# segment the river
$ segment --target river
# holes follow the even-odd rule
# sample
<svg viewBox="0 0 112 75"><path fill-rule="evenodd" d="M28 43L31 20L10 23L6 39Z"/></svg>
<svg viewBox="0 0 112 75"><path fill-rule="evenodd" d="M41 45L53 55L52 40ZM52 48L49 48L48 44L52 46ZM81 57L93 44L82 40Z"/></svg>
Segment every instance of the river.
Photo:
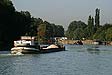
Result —
<svg viewBox="0 0 112 75"><path fill-rule="evenodd" d="M0 75L112 75L112 46L105 46L101 45L96 48L93 47L95 46L89 45L65 45L66 47L66 51L55 52L51 53L39 54L35 54L17 55L11 55L10 53L6 52L0 52Z"/></svg>

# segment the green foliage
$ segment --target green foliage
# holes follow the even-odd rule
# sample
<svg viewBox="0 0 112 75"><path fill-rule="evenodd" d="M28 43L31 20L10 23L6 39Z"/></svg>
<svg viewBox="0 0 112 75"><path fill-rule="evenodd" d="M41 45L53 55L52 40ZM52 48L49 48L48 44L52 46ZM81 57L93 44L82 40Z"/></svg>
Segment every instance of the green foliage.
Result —
<svg viewBox="0 0 112 75"><path fill-rule="evenodd" d="M106 34L106 38L108 41L112 41L112 27L110 28L108 28Z"/></svg>
<svg viewBox="0 0 112 75"><path fill-rule="evenodd" d="M74 32L74 39L78 40L82 40L80 39L85 38L85 34L83 29L81 28L77 28Z"/></svg>
<svg viewBox="0 0 112 75"><path fill-rule="evenodd" d="M39 38L43 41L46 41L50 39L51 38L56 37L60 37L64 36L64 28L60 25L58 25L52 24L46 21L44 21L42 25L39 25L38 30L38 34Z"/></svg>
<svg viewBox="0 0 112 75"><path fill-rule="evenodd" d="M95 19L95 26L97 29L100 25L100 9L97 8L96 10Z"/></svg>
<svg viewBox="0 0 112 75"><path fill-rule="evenodd" d="M0 11L1 9L0 14L9 14L14 12L15 10L15 9L11 1L9 0L0 0Z"/></svg>
<svg viewBox="0 0 112 75"><path fill-rule="evenodd" d="M46 27L46 25L44 24L39 25L39 26L38 30L39 29L38 33L41 38L44 37L45 37Z"/></svg>
<svg viewBox="0 0 112 75"><path fill-rule="evenodd" d="M94 19L95 18L91 17L91 14L88 19L88 27L90 27L90 28L94 27Z"/></svg>
<svg viewBox="0 0 112 75"><path fill-rule="evenodd" d="M91 39L92 40L93 39L97 39L105 41L112 41L112 25L110 24L106 24L101 26L100 23L100 9L97 8L95 12L96 13L95 16L95 26L94 23L94 18L90 15L88 19L88 25L85 25L87 24L80 22L82 21L75 21L71 22L69 26L68 27L68 31L67 29L66 36L70 39L77 39L81 40L82 38Z"/></svg>
<svg viewBox="0 0 112 75"><path fill-rule="evenodd" d="M103 28L101 26L100 29L99 27L93 37L95 39L105 40L105 34L106 30L102 30Z"/></svg>
<svg viewBox="0 0 112 75"><path fill-rule="evenodd" d="M86 38L91 39L92 39L92 37L95 32L94 19L95 18L91 17L91 14L88 19L88 25L85 29L85 32L87 36L86 37Z"/></svg>
<svg viewBox="0 0 112 75"><path fill-rule="evenodd" d="M53 29L55 30L54 35L56 37L63 37L64 35L64 30L63 26L59 25L54 26L57 27Z"/></svg>
<svg viewBox="0 0 112 75"><path fill-rule="evenodd" d="M26 33L26 35L33 36L37 36L38 34L38 30L39 24L40 26L43 22L43 20L39 18L38 19L33 17L31 19L31 23L28 24L30 24L29 27L29 32Z"/></svg>
<svg viewBox="0 0 112 75"><path fill-rule="evenodd" d="M70 23L70 26L69 25L68 29L66 33L66 35L69 39L73 39L80 40L83 38L90 39L98 39L104 41L112 41L112 25L110 24L106 24L102 26L99 26L97 29L97 31L95 31L95 26L93 25L91 17L89 17L88 22L89 20L88 24L89 25L87 25L83 28L80 27L79 29L74 22L75 25L72 25L72 27ZM74 29L74 30L71 29L75 28Z"/></svg>
<svg viewBox="0 0 112 75"><path fill-rule="evenodd" d="M99 39L105 41L110 41L111 39L111 33L112 35L111 31L112 25L110 24L105 24L104 26L100 26L97 30L93 37L95 39Z"/></svg>
<svg viewBox="0 0 112 75"><path fill-rule="evenodd" d="M69 39L81 39L81 37L79 38L77 34L80 33L80 34L83 34L83 36L82 36L84 38L85 35L84 29L88 26L83 22L82 21L74 21L70 23L69 27L68 27L68 30L67 29L66 35ZM82 31L83 33L80 32ZM81 30L81 31L80 31ZM77 33L78 32L78 33Z"/></svg>
<svg viewBox="0 0 112 75"><path fill-rule="evenodd" d="M13 19L15 11L15 7L14 9L12 2L8 0L0 0L0 49L4 49L4 45L6 49L7 47L8 49L9 44L11 41L13 37L9 35L12 33L13 27L12 29L13 23ZM6 38L6 36L7 36L7 37ZM9 39L10 39L10 40L9 41ZM6 43L7 43L7 44L6 45Z"/></svg>
<svg viewBox="0 0 112 75"><path fill-rule="evenodd" d="M32 18L30 12L26 11L22 11L20 12L16 11L14 5L13 7L12 1L8 0L0 0L0 50L4 50L5 48L5 50L10 49L13 45L13 41L18 39L21 36L27 35L30 36L35 36L39 35L36 33L40 32L41 32L41 33L40 37L42 38L51 37L53 35L52 31L53 31L52 24L45 22L43 22L43 20L39 18L38 19L33 17ZM57 28L54 27L55 31L54 33L56 33L59 35L57 36L62 36L63 35L58 32L56 32L57 30L56 30L58 27L55 25L53 25L57 27ZM58 30L64 32L64 29L63 31L62 27L59 26L59 29ZM43 25L44 25L46 26L42 28ZM41 31L37 30L40 29L41 29ZM58 35L54 35L56 36ZM64 36L64 33L63 34Z"/></svg>

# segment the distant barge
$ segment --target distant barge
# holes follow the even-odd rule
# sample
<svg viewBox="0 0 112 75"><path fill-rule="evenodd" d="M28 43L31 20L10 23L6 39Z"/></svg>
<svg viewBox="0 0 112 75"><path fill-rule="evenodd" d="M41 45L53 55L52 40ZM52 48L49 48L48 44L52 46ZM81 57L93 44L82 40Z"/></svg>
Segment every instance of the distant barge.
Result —
<svg viewBox="0 0 112 75"><path fill-rule="evenodd" d="M62 45L54 45L54 44L47 46L41 46L41 47L35 42L35 38L34 37L30 37L26 36L28 37L25 36L23 37L20 38L22 39L15 41L14 42L14 46L15 47L11 48L11 54L20 54L18 55L23 54L31 54L44 53L54 52L63 51L65 50L65 47Z"/></svg>

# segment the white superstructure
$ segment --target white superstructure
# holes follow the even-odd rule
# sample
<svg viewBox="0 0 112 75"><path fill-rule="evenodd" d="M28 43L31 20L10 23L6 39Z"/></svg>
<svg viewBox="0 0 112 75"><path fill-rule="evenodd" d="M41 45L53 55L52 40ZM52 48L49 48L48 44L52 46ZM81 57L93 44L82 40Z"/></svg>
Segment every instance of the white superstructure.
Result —
<svg viewBox="0 0 112 75"><path fill-rule="evenodd" d="M39 51L39 50L37 46L39 45L36 45L35 40L35 38L33 37L26 36L22 36L20 40L14 41L14 46L11 50L12 55L13 54L17 54L18 52L21 53L19 52L24 53L33 53Z"/></svg>

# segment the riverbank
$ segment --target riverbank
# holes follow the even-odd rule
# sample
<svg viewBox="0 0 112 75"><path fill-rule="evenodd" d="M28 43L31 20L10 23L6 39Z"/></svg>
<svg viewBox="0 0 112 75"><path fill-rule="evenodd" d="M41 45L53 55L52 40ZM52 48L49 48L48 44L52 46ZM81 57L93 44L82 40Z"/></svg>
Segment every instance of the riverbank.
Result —
<svg viewBox="0 0 112 75"><path fill-rule="evenodd" d="M59 40L58 42L62 44L74 44L78 41L80 40ZM95 41L93 40L83 40L82 43L85 44L95 44ZM102 41L101 40L102 44L107 45L112 45L112 41Z"/></svg>

